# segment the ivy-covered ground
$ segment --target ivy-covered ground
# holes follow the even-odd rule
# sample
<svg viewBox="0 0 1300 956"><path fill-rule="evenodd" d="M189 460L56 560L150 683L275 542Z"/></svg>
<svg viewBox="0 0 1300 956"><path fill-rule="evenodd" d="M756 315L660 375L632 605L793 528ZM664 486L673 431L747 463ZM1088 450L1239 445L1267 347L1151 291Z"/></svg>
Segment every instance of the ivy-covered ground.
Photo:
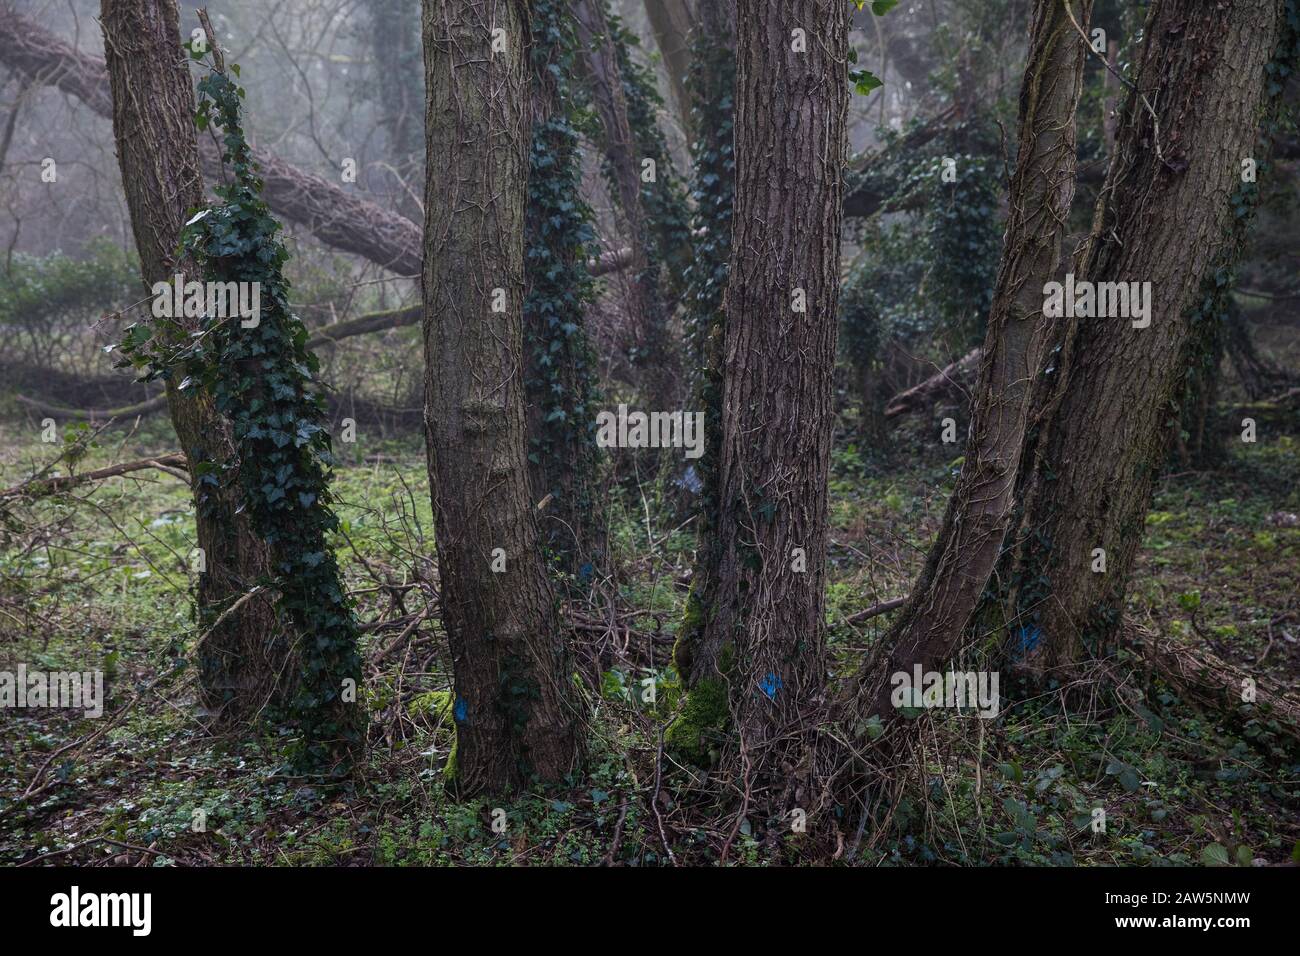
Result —
<svg viewBox="0 0 1300 956"><path fill-rule="evenodd" d="M612 494L612 577L597 584L594 602L569 608L593 712L588 775L563 792L457 804L445 793L440 774L453 744L444 693L449 684L445 638L425 612L421 582L435 581L424 452L415 438L339 446L345 463L335 475L343 530L336 540L345 577L359 604L370 724L369 759L355 787L326 791L284 774L276 739L216 740L204 732L189 669L188 555L194 535L186 488L176 477L147 470L23 507L10 518L47 527L36 540L11 538L0 555L0 668L104 669L111 695L104 718L91 721L48 709L0 712L0 861L153 864L664 864L701 863L714 861L734 824L728 794L660 748L659 728L673 717L676 697L667 654L689 580L691 537L650 486L624 486ZM1099 674L1066 714L1051 693L1007 709L995 720L948 719L927 736L924 772L911 781L886 842L859 850L853 863L1172 864L1285 862L1300 842L1297 750L1284 733L1182 701L1126 655ZM1212 474L1172 474L1157 495L1127 614L1132 623L1293 686L1300 666L1300 435L1272 430L1255 445L1236 445L1229 466ZM930 423L913 422L887 461L865 456L845 433L835 450L828 619L839 660L849 664L878 636L888 616L845 626L846 617L905 592L938 525L958 448L929 441ZM740 825L727 862L846 862L850 850L826 832L794 834L761 845ZM78 467L82 470L172 449L164 420L128 432L103 432ZM29 424L10 418L0 428L0 489L19 481L48 450ZM640 701L646 676L660 678L654 705ZM1107 811L1104 834L1090 827L1097 806ZM492 828L497 808L504 811L505 833Z"/></svg>

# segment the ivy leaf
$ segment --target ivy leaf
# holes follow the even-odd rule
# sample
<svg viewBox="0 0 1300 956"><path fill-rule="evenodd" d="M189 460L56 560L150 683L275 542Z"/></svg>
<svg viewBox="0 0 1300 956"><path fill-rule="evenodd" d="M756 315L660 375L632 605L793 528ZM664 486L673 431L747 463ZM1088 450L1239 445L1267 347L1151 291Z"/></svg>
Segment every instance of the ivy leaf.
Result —
<svg viewBox="0 0 1300 956"><path fill-rule="evenodd" d="M850 71L849 77L859 95L868 95L876 89L882 87L884 82L869 70Z"/></svg>

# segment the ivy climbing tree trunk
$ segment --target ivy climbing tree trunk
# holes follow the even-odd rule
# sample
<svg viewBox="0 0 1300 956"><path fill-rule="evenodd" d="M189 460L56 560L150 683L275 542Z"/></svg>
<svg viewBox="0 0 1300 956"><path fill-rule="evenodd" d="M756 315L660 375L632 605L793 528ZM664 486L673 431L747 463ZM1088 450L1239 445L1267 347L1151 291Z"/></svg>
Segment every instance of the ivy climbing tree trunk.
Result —
<svg viewBox="0 0 1300 956"><path fill-rule="evenodd" d="M175 0L103 0L101 12L118 160L145 287L172 279L177 272L197 279L193 263L178 256L181 231L190 211L204 200L193 117L195 104L190 76L180 42ZM172 422L189 465L201 562L197 578L198 619L201 631L208 631L197 649L202 703L225 723L245 721L257 714L294 675L285 641L277 638L273 607L261 594L243 603L213 626L221 614L269 575L269 552L239 508L239 489L204 477L204 463L223 462L235 456L230 427L207 394L181 393L169 377L165 393Z"/></svg>
<svg viewBox="0 0 1300 956"><path fill-rule="evenodd" d="M453 656L457 742L456 779L462 794L497 793L539 781L558 782L582 762L582 725L563 633L540 553L526 465L522 361L523 245L529 150L528 5L521 0L424 0L423 25L427 107L426 251L423 277L427 447L437 538L443 619Z"/></svg>
<svg viewBox="0 0 1300 956"><path fill-rule="evenodd" d="M530 485L538 510L542 542L547 556L580 582L591 580L604 552L599 540L604 511L596 485L599 456L593 432L597 386L595 356L586 333L585 311L594 296L594 283L587 262L595 242L591 211L580 194L581 166L578 135L572 121L575 100L569 83L576 47L569 0L534 0L532 7L532 136L525 231L525 264L524 345L527 358L525 387Z"/></svg>
<svg viewBox="0 0 1300 956"><path fill-rule="evenodd" d="M627 273L626 299L633 331L634 365L642 374L644 396L653 408L666 411L677 407L677 391L680 385L680 366L671 335L670 320L671 312L660 289L660 274L652 246L651 225L643 204L642 185L643 160L629 116L624 78L619 61L619 53L602 0L574 0L573 8L587 78L595 110L600 122L600 146L614 194L621 229L630 244L630 261Z"/></svg>
<svg viewBox="0 0 1300 956"><path fill-rule="evenodd" d="M888 648L887 661L871 660L863 670L862 690L865 709L883 716L892 714L890 676L921 662L927 670L946 662L959 648L1001 554L1003 540L1011 524L1021 448L1030 423L1035 386L1062 334L1060 321L1043 316L1043 286L1056 278L1076 180L1075 116L1082 87L1085 42L1073 24L1088 25L1093 0L1036 0L1032 10L1026 66L1020 92L1017 164L1010 186L1009 213L1000 265L974 397L970 430L960 477L950 499L940 535L899 619L880 646Z"/></svg>
<svg viewBox="0 0 1300 956"><path fill-rule="evenodd" d="M1121 317L1072 322L1050 396L1038 411L1037 442L1027 443L1020 468L1028 480L1021 491L1022 527L1004 573L1016 652L1040 669L1066 668L1111 643L1117 633L1155 479L1166 459L1187 364L1202 322L1218 320L1220 291L1229 288L1257 187L1243 180L1243 159L1262 159L1258 136L1263 112L1280 91L1278 62L1295 69L1295 26L1286 24L1288 0L1244 0L1228 5L1209 5L1193 0L1164 0L1151 6L1136 56L1135 80L1120 116L1114 155L1094 216L1091 236L1074 263L1075 282L1150 282L1150 327L1138 328Z"/></svg>
<svg viewBox="0 0 1300 956"><path fill-rule="evenodd" d="M736 181L731 260L725 297L724 370L716 568L706 571L716 582L702 636L692 655L692 694L714 695L724 685L733 724L736 766L752 805L780 813L807 774L827 684L824 644L824 599L829 459L833 419L832 401L848 95L847 69L849 5L836 0L799 0L777 5L764 0L741 0L736 6Z"/></svg>

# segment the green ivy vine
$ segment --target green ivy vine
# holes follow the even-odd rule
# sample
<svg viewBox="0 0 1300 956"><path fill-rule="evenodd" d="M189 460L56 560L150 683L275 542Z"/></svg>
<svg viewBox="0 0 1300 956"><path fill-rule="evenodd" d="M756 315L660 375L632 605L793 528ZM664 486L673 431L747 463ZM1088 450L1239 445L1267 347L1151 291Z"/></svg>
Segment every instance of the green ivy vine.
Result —
<svg viewBox="0 0 1300 956"><path fill-rule="evenodd" d="M303 772L336 775L346 772L362 741L361 707L345 699L345 681L356 691L361 679L357 627L328 536L338 527L328 483L333 460L316 357L306 348L307 330L288 304L289 284L282 273L289 254L278 236L280 225L270 214L241 124L242 87L216 67L198 82L199 101L195 121L200 132L212 126L222 131L223 159L234 178L214 190L221 201L194 212L181 236L181 255L195 264L202 281L260 283L260 323L247 329L238 317L202 316L199 331L188 337L172 326L134 325L127 329L121 349L148 379L183 374L179 390L208 394L231 425L236 454L228 461L192 464L199 490L237 481L254 530L270 548L275 579L266 583L277 592L277 615L283 629L299 638L299 674L281 715L299 734L292 753L294 766Z"/></svg>
<svg viewBox="0 0 1300 956"><path fill-rule="evenodd" d="M546 484L536 494L554 496L556 510L568 521L588 519L595 509L595 485L598 461L594 427L598 390L595 360L582 317L595 295L595 283L586 263L597 247L591 209L581 196L581 161L577 123L586 113L569 80L574 71L576 40L567 4L556 0L535 0L532 9L532 74L550 87L547 98L554 108L534 121L529 174L525 259L528 290L524 305L525 350L529 360L524 389L540 423L530 434L529 456L533 474ZM562 523L543 523L543 544L553 561L568 557L569 568L581 581L593 578L596 556L574 551L588 543L584 529L564 527Z"/></svg>
<svg viewBox="0 0 1300 956"><path fill-rule="evenodd" d="M645 237L649 260L647 268L656 287L661 288L671 301L679 299L685 290L684 275L694 257L686 192L676 172L657 118L663 104L653 73L633 58L632 49L639 46L639 39L623 26L621 19L610 11L607 3L606 13L618 63L631 128L638 158L654 160L657 182L641 182L640 196L649 234Z"/></svg>

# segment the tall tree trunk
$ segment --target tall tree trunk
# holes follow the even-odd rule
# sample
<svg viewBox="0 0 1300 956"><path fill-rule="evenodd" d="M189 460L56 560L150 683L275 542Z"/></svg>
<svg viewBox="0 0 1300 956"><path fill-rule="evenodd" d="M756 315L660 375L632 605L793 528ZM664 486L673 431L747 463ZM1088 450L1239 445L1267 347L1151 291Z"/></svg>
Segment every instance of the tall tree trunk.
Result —
<svg viewBox="0 0 1300 956"><path fill-rule="evenodd" d="M789 794L759 793L781 776L789 788L800 774L783 770L806 765L827 681L824 647L824 588L827 533L827 503L843 186L846 151L848 5L837 0L797 0L779 5L763 0L739 0L736 21L736 182L732 255L726 292L719 511L714 592L703 634L692 660L694 692L724 683L739 745L739 762L754 801L779 810Z"/></svg>
<svg viewBox="0 0 1300 956"><path fill-rule="evenodd" d="M370 41L376 92L374 102L387 136L392 167L383 176L394 194L394 204L403 216L416 221L420 218L418 194L423 156L421 146L423 103L421 60L418 29L419 15L418 6L408 0L366 0L370 23Z"/></svg>
<svg viewBox="0 0 1300 956"><path fill-rule="evenodd" d="M576 48L569 0L548 0L533 6L531 65L533 110L525 249L526 297L523 316L527 367L526 382L528 461L533 500L539 503L539 523L546 555L581 583L591 580L604 552L598 539L604 512L596 486L599 456L593 431L597 390L596 359L586 332L586 310L594 295L594 283L587 263L594 237L591 210L580 194L581 164L578 134L573 124L574 102L570 81Z"/></svg>
<svg viewBox="0 0 1300 956"><path fill-rule="evenodd" d="M1040 414L1038 442L1027 445L1021 467L1027 477L1019 545L1002 577L1013 590L1011 627L1016 651L1042 669L1071 666L1089 652L1101 652L1116 634L1155 479L1165 461L1189 355L1202 322L1216 319L1215 290L1228 286L1256 187L1242 183L1242 159L1262 156L1258 138L1267 87L1276 85L1266 71L1284 36L1294 42L1285 23L1285 0L1240 0L1228 6L1195 0L1162 0L1151 6L1136 59L1135 84L1122 111L1113 160L1096 209L1091 237L1074 264L1076 282L1151 282L1150 327L1137 328L1121 317L1076 321L1061 356L1059 380ZM1104 572L1093 552L1104 549Z"/></svg>
<svg viewBox="0 0 1300 956"><path fill-rule="evenodd" d="M534 781L557 782L578 766L582 754L581 721L557 611L540 556L526 465L522 365L523 245L528 159L527 4L521 0L424 0L423 25L427 107L426 252L423 278L427 443L441 582L443 619L453 656L457 750L456 778L463 794L505 791Z"/></svg>
<svg viewBox="0 0 1300 956"><path fill-rule="evenodd" d="M946 661L959 646L1001 554L1003 539L1011 523L1020 453L1029 422L1035 385L1062 333L1060 321L1043 316L1043 286L1056 278L1076 179L1075 116L1082 86L1085 42L1071 21L1087 25L1093 0L1073 0L1069 8L1059 0L1036 0L1031 16L1027 61L1020 92L1018 161L1010 186L1009 216L976 390L964 463L939 536L906 607L882 645L889 648L888 662L872 661L864 671L865 705L876 714L890 714L890 675L922 663L928 669Z"/></svg>
<svg viewBox="0 0 1300 956"><path fill-rule="evenodd" d="M146 288L188 271L190 263L177 260L180 233L189 211L204 201L193 117L194 99L186 60L180 46L176 0L103 0L101 14L113 108L113 125L125 193ZM197 574L200 630L211 629L198 648L200 690L204 704L227 722L250 719L293 678L286 641L278 634L272 605L260 596L246 602L212 628L220 613L271 573L267 548L252 532L247 517L239 512L239 488L209 484L195 466L208 461L223 462L235 456L230 429L208 395L181 394L168 378L166 396L172 422L189 463L198 540L206 569Z"/></svg>
<svg viewBox="0 0 1300 956"><path fill-rule="evenodd" d="M691 67L690 35L694 26L694 19L687 0L644 0L644 7L667 73L673 101L688 140L692 142L697 132L693 127L687 81ZM706 6L720 5L727 0L707 0Z"/></svg>
<svg viewBox="0 0 1300 956"><path fill-rule="evenodd" d="M719 0L700 6L699 32L694 39L690 89L700 132L693 145L694 177L692 192L695 206L695 257L686 270L686 342L694 407L704 412L704 452L694 465L697 480L696 569L672 657L680 675L692 677L694 645L703 634L707 607L712 605L720 542L717 536L718 473L721 457L724 317L723 300L730 266L735 187L735 0ZM685 724L672 730L676 747L689 751L699 749L698 733ZM678 740L694 734L695 740Z"/></svg>
<svg viewBox="0 0 1300 956"><path fill-rule="evenodd" d="M642 156L637 155L636 139L629 118L622 73L615 44L602 0L574 0L573 7L585 68L601 130L600 145L615 194L618 217L631 249L626 291L635 351L635 365L644 377L644 396L652 408L666 411L676 407L679 376L669 323L670 310L659 286L660 274L653 257L651 227L643 205L641 192Z"/></svg>

